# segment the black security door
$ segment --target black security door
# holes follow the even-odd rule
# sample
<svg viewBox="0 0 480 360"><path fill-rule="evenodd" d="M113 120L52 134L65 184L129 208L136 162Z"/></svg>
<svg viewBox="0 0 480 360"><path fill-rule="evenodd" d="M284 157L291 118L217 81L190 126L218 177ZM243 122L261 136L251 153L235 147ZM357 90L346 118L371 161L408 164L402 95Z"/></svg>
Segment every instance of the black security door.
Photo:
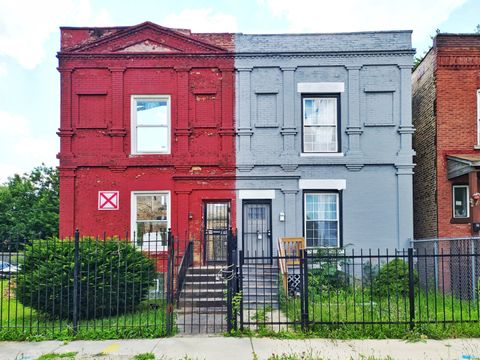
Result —
<svg viewBox="0 0 480 360"><path fill-rule="evenodd" d="M227 259L227 236L230 225L230 202L206 202L204 205L204 229L205 251L205 260L210 263L224 263Z"/></svg>
<svg viewBox="0 0 480 360"><path fill-rule="evenodd" d="M272 257L272 243L271 220L271 200L243 200L243 227L242 238L244 255L247 257Z"/></svg>

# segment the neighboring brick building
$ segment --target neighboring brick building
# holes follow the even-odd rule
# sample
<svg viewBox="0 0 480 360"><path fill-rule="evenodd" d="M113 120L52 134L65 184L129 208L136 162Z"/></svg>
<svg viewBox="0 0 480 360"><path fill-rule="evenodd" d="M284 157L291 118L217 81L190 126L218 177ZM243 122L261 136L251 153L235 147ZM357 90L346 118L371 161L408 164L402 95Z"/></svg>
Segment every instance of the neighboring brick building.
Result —
<svg viewBox="0 0 480 360"><path fill-rule="evenodd" d="M413 73L413 123L416 129L414 136L414 148L416 152L416 165L414 179L414 228L415 238L460 237L479 233L472 229L472 224L480 222L479 206L475 206L471 195L478 193L478 174L480 161L480 34L438 34L435 38L431 49Z"/></svg>
<svg viewBox="0 0 480 360"><path fill-rule="evenodd" d="M203 227L218 227L224 235L226 227L235 227L235 162L233 109L234 103L234 83L233 36L229 34L194 34L187 30L169 29L147 22L136 26L108 28L61 28L61 50L58 54L61 77L61 123L59 131L61 142L60 159L60 237L71 236L77 227L83 235L121 235L128 233L143 248L157 249L165 244L167 228L171 228L175 234L184 239L199 238ZM223 243L221 237L213 238L206 235L213 245L206 252L208 256L219 257L217 243Z"/></svg>

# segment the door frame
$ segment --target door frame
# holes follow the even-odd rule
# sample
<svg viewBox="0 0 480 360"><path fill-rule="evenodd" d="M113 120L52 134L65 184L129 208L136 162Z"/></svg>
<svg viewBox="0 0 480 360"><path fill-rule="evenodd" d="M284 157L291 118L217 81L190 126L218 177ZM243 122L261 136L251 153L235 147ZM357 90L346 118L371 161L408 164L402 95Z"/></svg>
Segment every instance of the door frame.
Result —
<svg viewBox="0 0 480 360"><path fill-rule="evenodd" d="M242 250L245 255L245 235L244 237L245 229L245 220L246 222L244 211L244 206L248 204L268 205L269 213L270 211L269 224L268 224L270 231L270 238L269 240L270 254L266 256L269 257L271 262L273 259L273 233L272 210L272 199L242 199L242 207L241 211L242 215Z"/></svg>
<svg viewBox="0 0 480 360"><path fill-rule="evenodd" d="M203 264L211 263L212 264L219 264L226 263L227 259L223 260L208 260L207 257L207 233L206 235L207 228L206 224L207 220L207 204L213 204L217 203L227 204L227 232L226 236L228 239L228 231L231 227L231 209L232 201L229 199L202 199L202 208L203 206L202 213L203 217L202 222L202 232L203 240L202 238L203 250L202 259ZM227 252L225 244L225 256Z"/></svg>

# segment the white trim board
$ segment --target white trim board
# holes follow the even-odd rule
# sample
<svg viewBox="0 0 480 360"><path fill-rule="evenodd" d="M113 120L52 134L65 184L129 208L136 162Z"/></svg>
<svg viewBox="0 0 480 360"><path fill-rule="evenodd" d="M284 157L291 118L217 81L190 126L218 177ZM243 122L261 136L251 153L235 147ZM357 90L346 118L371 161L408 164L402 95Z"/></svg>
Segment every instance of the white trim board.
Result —
<svg viewBox="0 0 480 360"><path fill-rule="evenodd" d="M299 179L299 189L322 190L341 190L346 189L346 179Z"/></svg>
<svg viewBox="0 0 480 360"><path fill-rule="evenodd" d="M310 83L297 83L297 92L300 93L340 93L344 92L344 82L314 82Z"/></svg>
<svg viewBox="0 0 480 360"><path fill-rule="evenodd" d="M239 199L275 199L275 190L239 190Z"/></svg>

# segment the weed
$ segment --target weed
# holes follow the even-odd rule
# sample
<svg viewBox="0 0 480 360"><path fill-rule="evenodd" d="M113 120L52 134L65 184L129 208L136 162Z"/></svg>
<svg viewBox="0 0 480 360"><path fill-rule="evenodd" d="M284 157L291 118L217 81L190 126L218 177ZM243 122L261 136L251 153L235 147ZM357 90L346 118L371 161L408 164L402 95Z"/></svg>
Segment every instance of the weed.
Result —
<svg viewBox="0 0 480 360"><path fill-rule="evenodd" d="M142 353L134 356L134 360L155 360L155 355L152 353Z"/></svg>
<svg viewBox="0 0 480 360"><path fill-rule="evenodd" d="M47 360L66 359L73 359L76 357L77 353L78 352L68 352L64 353L50 353L42 355L41 356L36 359L38 360Z"/></svg>

